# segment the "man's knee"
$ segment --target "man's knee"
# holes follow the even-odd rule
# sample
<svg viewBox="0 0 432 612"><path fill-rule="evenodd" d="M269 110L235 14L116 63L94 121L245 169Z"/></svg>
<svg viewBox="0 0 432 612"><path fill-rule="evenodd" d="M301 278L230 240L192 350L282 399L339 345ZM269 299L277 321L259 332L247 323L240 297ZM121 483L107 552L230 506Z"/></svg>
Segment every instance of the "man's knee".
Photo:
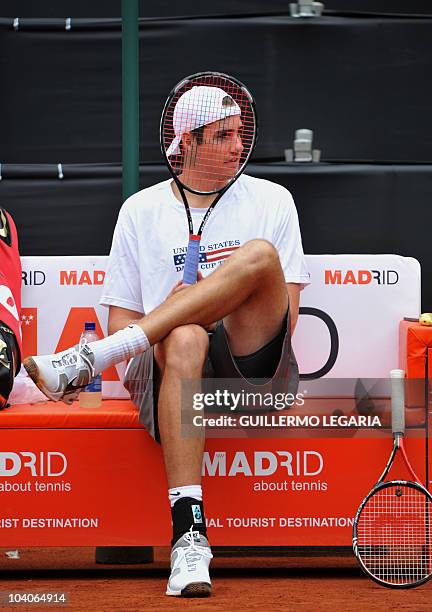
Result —
<svg viewBox="0 0 432 612"><path fill-rule="evenodd" d="M187 372L197 369L202 368L207 357L209 344L208 335L205 329L198 325L194 325L190 324L177 327L171 331L165 339L159 343L158 349L155 353L156 360L160 369L170 368L180 372Z"/></svg>
<svg viewBox="0 0 432 612"><path fill-rule="evenodd" d="M264 239L255 239L247 242L242 246L246 254L247 251L247 258L249 263L260 272L266 272L272 269L280 269L280 261L278 252L271 242Z"/></svg>

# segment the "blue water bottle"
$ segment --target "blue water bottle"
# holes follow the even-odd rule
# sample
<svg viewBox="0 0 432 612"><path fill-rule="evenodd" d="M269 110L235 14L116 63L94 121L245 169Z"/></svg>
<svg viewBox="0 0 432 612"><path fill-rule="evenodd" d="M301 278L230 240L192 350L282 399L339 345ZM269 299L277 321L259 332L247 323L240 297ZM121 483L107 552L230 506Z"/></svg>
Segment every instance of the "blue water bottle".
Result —
<svg viewBox="0 0 432 612"><path fill-rule="evenodd" d="M100 373L93 379L91 383L82 390L79 395L79 406L85 408L96 408L101 406L102 398L102 374ZM86 322L84 331L81 335L81 342L84 337L88 343L98 340L100 340L95 330L97 325L93 322Z"/></svg>

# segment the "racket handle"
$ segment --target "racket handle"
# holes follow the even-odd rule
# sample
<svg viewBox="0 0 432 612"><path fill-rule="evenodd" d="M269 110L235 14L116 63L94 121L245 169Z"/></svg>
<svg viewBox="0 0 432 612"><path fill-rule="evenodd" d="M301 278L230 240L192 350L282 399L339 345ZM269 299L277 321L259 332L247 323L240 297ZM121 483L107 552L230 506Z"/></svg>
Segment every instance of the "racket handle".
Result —
<svg viewBox="0 0 432 612"><path fill-rule="evenodd" d="M404 392L405 376L404 370L395 369L390 371L391 387L391 401L392 423L392 429L393 435L404 435L405 431L405 396Z"/></svg>
<svg viewBox="0 0 432 612"><path fill-rule="evenodd" d="M199 261L200 240L200 236L195 235L191 235L189 239L188 248L185 261L185 265L183 277L183 283L186 284L191 285L195 284L197 280L197 276Z"/></svg>

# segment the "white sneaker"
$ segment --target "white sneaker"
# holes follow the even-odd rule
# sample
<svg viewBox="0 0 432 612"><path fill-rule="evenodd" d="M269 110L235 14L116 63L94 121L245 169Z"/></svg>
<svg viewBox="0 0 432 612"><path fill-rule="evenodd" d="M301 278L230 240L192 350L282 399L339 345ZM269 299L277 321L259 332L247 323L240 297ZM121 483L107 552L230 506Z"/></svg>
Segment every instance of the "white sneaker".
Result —
<svg viewBox="0 0 432 612"><path fill-rule="evenodd" d="M88 385L95 376L94 365L94 355L86 343L86 339L82 338L79 344L67 350L51 355L29 357L24 360L23 364L27 372L39 389L50 399L54 401L62 400L65 404L71 404L77 397L82 388Z"/></svg>
<svg viewBox="0 0 432 612"><path fill-rule="evenodd" d="M172 596L193 597L208 597L211 593L211 583L209 573L209 566L212 555L210 547L207 538L191 527L189 531L180 538L172 548L171 557L171 573L167 587L166 595Z"/></svg>

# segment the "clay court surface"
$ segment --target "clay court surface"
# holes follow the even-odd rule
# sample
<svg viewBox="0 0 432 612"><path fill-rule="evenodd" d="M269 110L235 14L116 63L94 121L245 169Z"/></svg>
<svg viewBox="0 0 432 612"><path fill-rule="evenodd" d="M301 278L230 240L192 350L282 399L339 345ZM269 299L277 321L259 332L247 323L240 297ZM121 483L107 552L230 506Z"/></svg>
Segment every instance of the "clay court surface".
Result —
<svg viewBox="0 0 432 612"><path fill-rule="evenodd" d="M155 549L155 562L149 565L122 566L98 565L94 564L94 548L41 548L37 549L20 549L20 559L11 559L6 556L6 549L0 549L1 592L68 592L70 600L68 605L55 607L59 609L107 611L116 610L130 612L145 610L213 610L217 611L250 610L274 611L279 610L309 611L324 610L333 611L401 610L424 611L432 609L432 582L416 589L397 591L383 588L364 578L351 557L275 558L216 558L213 562L213 578L214 592L212 598L199 600L186 600L166 597L164 593L168 571L168 549ZM6 609L29 610L54 607L31 605L8 605Z"/></svg>

